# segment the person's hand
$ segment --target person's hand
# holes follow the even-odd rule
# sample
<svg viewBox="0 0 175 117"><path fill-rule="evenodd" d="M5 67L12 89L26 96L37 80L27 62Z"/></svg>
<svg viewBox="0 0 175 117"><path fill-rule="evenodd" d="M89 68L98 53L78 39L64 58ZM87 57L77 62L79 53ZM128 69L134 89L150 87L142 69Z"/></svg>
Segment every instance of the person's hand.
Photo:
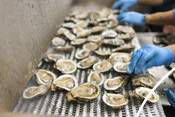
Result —
<svg viewBox="0 0 175 117"><path fill-rule="evenodd" d="M120 9L120 13L122 13L127 9L133 6L137 5L137 0L120 0L116 2L115 2L112 7L112 9L116 9L121 6L122 6L121 11Z"/></svg>
<svg viewBox="0 0 175 117"><path fill-rule="evenodd" d="M162 89L165 91L167 98L172 107L175 108L175 94L170 90L166 88Z"/></svg>
<svg viewBox="0 0 175 117"><path fill-rule="evenodd" d="M152 44L151 44L144 46L140 49L134 52L133 53L131 58L131 62L129 66L127 67L127 71L130 75L133 71L135 74L144 73L142 74L146 73L146 69L151 67L154 66L167 65L167 66L171 64L173 61L174 63L174 55L172 51L168 48L164 47L159 47Z"/></svg>
<svg viewBox="0 0 175 117"><path fill-rule="evenodd" d="M140 26L144 26L144 22L145 16L148 14L143 14L132 11L133 12L126 12L117 16L117 20L118 20L120 24L124 22L126 22L136 25Z"/></svg>

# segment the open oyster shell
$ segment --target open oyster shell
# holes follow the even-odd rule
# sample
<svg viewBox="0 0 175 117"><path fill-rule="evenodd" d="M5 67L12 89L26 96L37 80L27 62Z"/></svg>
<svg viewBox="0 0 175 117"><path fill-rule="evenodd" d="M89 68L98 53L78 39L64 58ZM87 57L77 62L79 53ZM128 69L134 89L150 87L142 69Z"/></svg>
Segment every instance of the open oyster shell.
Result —
<svg viewBox="0 0 175 117"><path fill-rule="evenodd" d="M102 60L104 61L100 61L96 63L93 65L93 69L96 71L100 72L104 73L102 72L106 72L110 70L111 70L112 66L112 64L107 60Z"/></svg>
<svg viewBox="0 0 175 117"><path fill-rule="evenodd" d="M83 47L84 49L88 49L92 51L93 51L97 49L98 49L101 44L101 42L98 43L90 42L83 45Z"/></svg>
<svg viewBox="0 0 175 117"><path fill-rule="evenodd" d="M83 28L87 27L88 23L86 20L81 20L77 22L76 26L79 27Z"/></svg>
<svg viewBox="0 0 175 117"><path fill-rule="evenodd" d="M72 52L72 50L76 47L72 46L58 46L54 48L56 49L55 50L59 51L60 52Z"/></svg>
<svg viewBox="0 0 175 117"><path fill-rule="evenodd" d="M116 38L114 39L104 39L103 41L103 45L117 46L120 46L124 44L124 41L120 39Z"/></svg>
<svg viewBox="0 0 175 117"><path fill-rule="evenodd" d="M119 91L121 89L127 84L129 77L128 75L122 75L124 76L113 77L115 78L107 79L104 83L104 87L106 90L115 91Z"/></svg>
<svg viewBox="0 0 175 117"><path fill-rule="evenodd" d="M105 103L106 104L111 107L115 109L120 108L122 108L126 106L127 104L128 106L129 98L128 100L128 95L126 94L123 95L121 94L105 93L107 94L104 94L102 98Z"/></svg>
<svg viewBox="0 0 175 117"><path fill-rule="evenodd" d="M127 73L127 67L129 66L130 62L126 63L118 62L116 63L115 63L113 67L115 71L119 72L120 73Z"/></svg>
<svg viewBox="0 0 175 117"><path fill-rule="evenodd" d="M100 18L100 13L98 12L91 12L90 15L90 20L95 21L99 18Z"/></svg>
<svg viewBox="0 0 175 117"><path fill-rule="evenodd" d="M73 34L69 32L65 32L64 35L65 37L71 41L76 39L76 36Z"/></svg>
<svg viewBox="0 0 175 117"><path fill-rule="evenodd" d="M77 38L81 38L89 36L91 34L91 30L87 29L84 30L78 33L77 33L76 37L77 35Z"/></svg>
<svg viewBox="0 0 175 117"><path fill-rule="evenodd" d="M68 60L59 60L55 63L54 67L63 73L72 73L76 71L76 63L74 61Z"/></svg>
<svg viewBox="0 0 175 117"><path fill-rule="evenodd" d="M77 28L73 28L72 30L74 34L77 34L83 31L84 29L81 27L75 27Z"/></svg>
<svg viewBox="0 0 175 117"><path fill-rule="evenodd" d="M115 28L114 29L114 30L120 33L134 33L134 31L132 27L128 26L119 25Z"/></svg>
<svg viewBox="0 0 175 117"><path fill-rule="evenodd" d="M23 98L28 99L30 99L38 96L41 95L45 94L48 90L48 86L44 85L39 85L41 86L34 86L28 87L28 88L24 90L23 94Z"/></svg>
<svg viewBox="0 0 175 117"><path fill-rule="evenodd" d="M125 45L118 47L114 49L112 49L112 52L124 52L129 53L135 50L135 45L130 44L126 44L128 45Z"/></svg>
<svg viewBox="0 0 175 117"><path fill-rule="evenodd" d="M116 53L112 53L110 57L109 58L110 62L114 64L114 63L119 62L124 62L125 63L130 62L131 58L131 54L127 53L117 52Z"/></svg>
<svg viewBox="0 0 175 117"><path fill-rule="evenodd" d="M118 38L123 40L126 41L130 41L135 37L135 33L125 33L127 34L122 34L118 36Z"/></svg>
<svg viewBox="0 0 175 117"><path fill-rule="evenodd" d="M141 86L153 88L155 86L156 82L153 76L147 73L145 74L143 74L135 75L133 79L132 77L132 84L136 86Z"/></svg>
<svg viewBox="0 0 175 117"><path fill-rule="evenodd" d="M103 38L100 36L89 36L88 39L89 42L98 42L102 40Z"/></svg>
<svg viewBox="0 0 175 117"><path fill-rule="evenodd" d="M63 27L71 29L76 27L76 24L72 22L67 22L69 23L63 23L62 26Z"/></svg>
<svg viewBox="0 0 175 117"><path fill-rule="evenodd" d="M94 51L97 55L102 56L110 56L111 54L111 52L106 50L98 50Z"/></svg>
<svg viewBox="0 0 175 117"><path fill-rule="evenodd" d="M82 38L80 39L76 39L71 41L71 45L77 45L75 46L81 45L87 42L87 39Z"/></svg>
<svg viewBox="0 0 175 117"><path fill-rule="evenodd" d="M147 96L151 90L150 88L143 87L140 87L136 88L133 92L132 90L132 95L142 100L144 100ZM149 99L147 100L152 103L156 103L159 99L159 95L157 93L153 92L153 93Z"/></svg>
<svg viewBox="0 0 175 117"><path fill-rule="evenodd" d="M75 58L79 59L83 59L87 57L90 53L90 50L86 49L82 49L82 50L77 51L75 55Z"/></svg>
<svg viewBox="0 0 175 117"><path fill-rule="evenodd" d="M106 30L102 32L102 36L106 38L108 37L112 37L112 38L117 36L117 34L114 30L110 29Z"/></svg>
<svg viewBox="0 0 175 117"><path fill-rule="evenodd" d="M62 75L53 81L53 85L59 89L63 89L69 91L73 88L77 86L78 86L77 80L75 76L71 75Z"/></svg>
<svg viewBox="0 0 175 117"><path fill-rule="evenodd" d="M105 27L103 26L96 26L94 27L93 27L90 29L91 33L97 33L101 32L105 30Z"/></svg>
<svg viewBox="0 0 175 117"><path fill-rule="evenodd" d="M87 82L94 83L98 85L98 86L102 85L104 81L104 77L103 74L102 74L99 72L92 70L90 70L87 80Z"/></svg>
<svg viewBox="0 0 175 117"><path fill-rule="evenodd" d="M49 61L53 62L52 61L55 62L58 60L63 59L66 57L60 54L48 54L46 59L45 59L47 62L51 62Z"/></svg>
<svg viewBox="0 0 175 117"><path fill-rule="evenodd" d="M83 12L85 13L76 14L75 17L77 19L81 19L81 20L85 19L89 16L89 12Z"/></svg>
<svg viewBox="0 0 175 117"><path fill-rule="evenodd" d="M55 46L61 46L65 45L66 42L64 42L66 41L59 37L54 37L52 41L52 44Z"/></svg>
<svg viewBox="0 0 175 117"><path fill-rule="evenodd" d="M98 61L98 58L94 56L90 56L86 58L77 63L77 67L81 69L85 69L89 68Z"/></svg>
<svg viewBox="0 0 175 117"><path fill-rule="evenodd" d="M61 27L62 28L59 28L56 34L56 35L60 36L58 35L64 35L64 33L69 32L69 30L65 28Z"/></svg>
<svg viewBox="0 0 175 117"><path fill-rule="evenodd" d="M108 22L110 23L107 24L107 28L113 28L117 26L119 22L117 21L119 20L114 19Z"/></svg>

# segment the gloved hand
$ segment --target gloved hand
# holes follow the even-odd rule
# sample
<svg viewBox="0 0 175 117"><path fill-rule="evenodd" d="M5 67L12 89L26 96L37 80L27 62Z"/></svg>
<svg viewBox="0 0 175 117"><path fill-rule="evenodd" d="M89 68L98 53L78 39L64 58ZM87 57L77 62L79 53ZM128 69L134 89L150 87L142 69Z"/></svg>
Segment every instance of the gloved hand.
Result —
<svg viewBox="0 0 175 117"><path fill-rule="evenodd" d="M130 75L133 71L135 74L144 73L142 74L146 73L146 69L151 67L154 66L167 65L167 66L171 64L174 60L174 56L173 52L169 49L165 47L159 47L152 44L148 44L150 45L147 45L136 51L132 54L131 61L130 65L127 67L127 71Z"/></svg>
<svg viewBox="0 0 175 117"><path fill-rule="evenodd" d="M118 17L117 18L120 24L124 22L127 22L135 25L144 26L144 19L147 14L143 14L135 12L131 11L133 12L126 12L122 14L118 15Z"/></svg>
<svg viewBox="0 0 175 117"><path fill-rule="evenodd" d="M118 1L113 4L112 9L115 9L121 6L122 6L121 11L120 9L120 13L122 13L127 9L133 6L137 5L137 0L120 0Z"/></svg>
<svg viewBox="0 0 175 117"><path fill-rule="evenodd" d="M175 94L170 90L166 88L162 89L165 91L167 98L172 107L175 108Z"/></svg>

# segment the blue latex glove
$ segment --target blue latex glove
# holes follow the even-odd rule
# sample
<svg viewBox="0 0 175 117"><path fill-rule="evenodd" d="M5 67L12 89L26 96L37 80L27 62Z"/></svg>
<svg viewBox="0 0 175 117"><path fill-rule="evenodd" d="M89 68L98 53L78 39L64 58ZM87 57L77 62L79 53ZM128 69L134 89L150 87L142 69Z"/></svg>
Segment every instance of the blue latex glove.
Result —
<svg viewBox="0 0 175 117"><path fill-rule="evenodd" d="M150 44L145 46L144 46L140 49L136 51L132 54L131 61L130 65L127 67L127 71L130 75L133 71L135 74L144 73L142 74L146 73L146 69L151 67L154 66L167 65L167 66L171 64L174 60L174 56L173 52L169 49L165 47L161 47L153 45L154 44Z"/></svg>
<svg viewBox="0 0 175 117"><path fill-rule="evenodd" d="M167 98L172 107L175 108L175 94L170 90L166 88L162 89L165 91Z"/></svg>
<svg viewBox="0 0 175 117"><path fill-rule="evenodd" d="M121 6L122 6L121 11L120 9L120 13L122 13L127 9L133 6L137 5L137 0L120 0L116 2L115 2L112 7L112 9L116 9Z"/></svg>
<svg viewBox="0 0 175 117"><path fill-rule="evenodd" d="M143 14L132 11L133 12L126 12L122 14L118 15L118 17L117 18L120 24L124 22L126 22L136 25L140 26L144 26L144 22L145 16L148 14Z"/></svg>

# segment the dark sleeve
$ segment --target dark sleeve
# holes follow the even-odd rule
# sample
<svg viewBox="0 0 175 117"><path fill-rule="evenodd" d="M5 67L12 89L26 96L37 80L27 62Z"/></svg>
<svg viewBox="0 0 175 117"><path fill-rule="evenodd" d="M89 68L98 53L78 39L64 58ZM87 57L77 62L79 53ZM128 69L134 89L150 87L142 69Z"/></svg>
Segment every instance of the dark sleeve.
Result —
<svg viewBox="0 0 175 117"><path fill-rule="evenodd" d="M175 8L173 12L173 18L175 22Z"/></svg>
<svg viewBox="0 0 175 117"><path fill-rule="evenodd" d="M175 2L175 0L163 0L163 4L165 5L170 4L174 4Z"/></svg>

